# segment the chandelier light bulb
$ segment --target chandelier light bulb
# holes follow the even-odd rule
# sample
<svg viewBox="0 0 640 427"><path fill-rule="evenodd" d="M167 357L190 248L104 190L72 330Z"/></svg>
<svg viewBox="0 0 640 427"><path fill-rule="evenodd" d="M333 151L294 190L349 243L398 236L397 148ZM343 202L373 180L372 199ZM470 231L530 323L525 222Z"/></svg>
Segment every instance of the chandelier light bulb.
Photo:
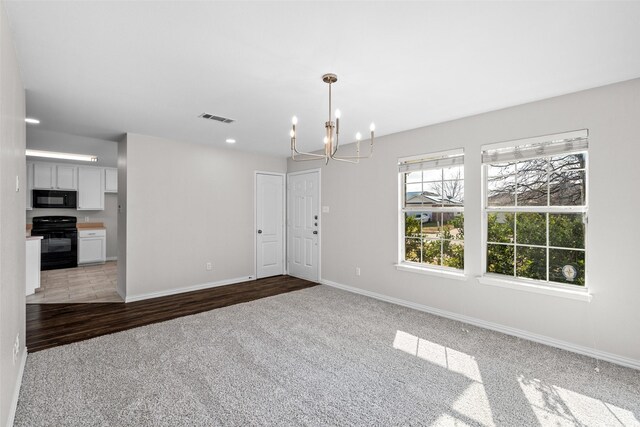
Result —
<svg viewBox="0 0 640 427"><path fill-rule="evenodd" d="M336 119L339 119L341 116L341 111L338 109L336 109L335 114Z"/></svg>
<svg viewBox="0 0 640 427"><path fill-rule="evenodd" d="M359 141L361 140L361 133L359 132L357 133L356 134L356 140Z"/></svg>
<svg viewBox="0 0 640 427"><path fill-rule="evenodd" d="M295 125L297 124L298 120L296 116L293 116L292 119L292 124Z"/></svg>
<svg viewBox="0 0 640 427"><path fill-rule="evenodd" d="M375 124L373 123L372 122L370 126L370 130L371 132L375 131Z"/></svg>

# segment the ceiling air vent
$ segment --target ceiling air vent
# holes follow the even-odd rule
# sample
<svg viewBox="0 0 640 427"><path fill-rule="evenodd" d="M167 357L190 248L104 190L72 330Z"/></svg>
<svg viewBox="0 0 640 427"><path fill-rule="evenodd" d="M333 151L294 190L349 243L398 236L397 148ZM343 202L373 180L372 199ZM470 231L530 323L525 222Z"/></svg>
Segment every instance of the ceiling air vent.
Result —
<svg viewBox="0 0 640 427"><path fill-rule="evenodd" d="M219 116L207 113L202 113L202 114L198 116L198 117L210 120L212 120L224 123L232 123L236 120L228 118Z"/></svg>

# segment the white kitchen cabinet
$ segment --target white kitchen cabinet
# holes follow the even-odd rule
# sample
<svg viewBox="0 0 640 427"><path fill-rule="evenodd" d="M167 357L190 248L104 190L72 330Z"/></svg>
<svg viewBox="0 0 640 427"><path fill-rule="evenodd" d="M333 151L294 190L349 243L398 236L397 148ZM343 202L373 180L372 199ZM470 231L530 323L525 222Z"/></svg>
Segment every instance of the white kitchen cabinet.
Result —
<svg viewBox="0 0 640 427"><path fill-rule="evenodd" d="M54 189L56 182L55 178L56 170L55 165L51 164L43 163L33 163L33 188L38 189Z"/></svg>
<svg viewBox="0 0 640 427"><path fill-rule="evenodd" d="M104 263L106 260L106 230L102 229L81 229L78 233L78 264L99 263Z"/></svg>
<svg viewBox="0 0 640 427"><path fill-rule="evenodd" d="M33 179L34 167L33 163L27 163L26 186L26 210L33 210Z"/></svg>
<svg viewBox="0 0 640 427"><path fill-rule="evenodd" d="M26 274L25 278L26 286L26 295L34 294L36 289L40 287L41 254L41 244L42 236L30 236L26 238Z"/></svg>
<svg viewBox="0 0 640 427"><path fill-rule="evenodd" d="M37 163L30 163L33 169L33 188L38 189L77 190L77 166L71 165L59 165L47 163Z"/></svg>
<svg viewBox="0 0 640 427"><path fill-rule="evenodd" d="M56 188L60 190L77 190L77 167L69 165L56 165Z"/></svg>
<svg viewBox="0 0 640 427"><path fill-rule="evenodd" d="M117 182L118 171L117 168L105 168L105 192L110 193L117 193L118 189Z"/></svg>
<svg viewBox="0 0 640 427"><path fill-rule="evenodd" d="M104 210L104 177L102 168L92 167L78 167L78 199L77 210Z"/></svg>

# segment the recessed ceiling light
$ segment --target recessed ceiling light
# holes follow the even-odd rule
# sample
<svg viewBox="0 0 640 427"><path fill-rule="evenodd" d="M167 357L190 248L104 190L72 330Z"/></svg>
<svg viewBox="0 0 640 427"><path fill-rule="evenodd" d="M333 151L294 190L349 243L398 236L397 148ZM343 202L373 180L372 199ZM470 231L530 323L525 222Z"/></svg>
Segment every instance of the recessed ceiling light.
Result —
<svg viewBox="0 0 640 427"><path fill-rule="evenodd" d="M230 138L226 139L226 141L227 143L232 144L236 143L236 140L231 138Z"/></svg>
<svg viewBox="0 0 640 427"><path fill-rule="evenodd" d="M31 118L27 117L26 119L25 117L25 122L31 124L39 124L40 122L40 120L33 118Z"/></svg>

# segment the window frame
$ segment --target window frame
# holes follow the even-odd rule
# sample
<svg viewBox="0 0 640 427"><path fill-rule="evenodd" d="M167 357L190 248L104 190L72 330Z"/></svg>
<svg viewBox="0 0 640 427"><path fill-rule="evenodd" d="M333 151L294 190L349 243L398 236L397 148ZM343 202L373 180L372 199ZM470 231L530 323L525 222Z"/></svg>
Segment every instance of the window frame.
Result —
<svg viewBox="0 0 640 427"><path fill-rule="evenodd" d="M405 175L414 171L398 171L398 187L399 191L398 204L398 216L399 220L398 235L398 261L395 267L399 270L408 271L466 280L465 272L467 268L466 259L466 247L463 257L463 269L459 268L405 260L406 252L405 213L415 213L430 212L434 215L442 213L465 214L465 207L464 196L462 206L432 206L406 207ZM409 163L431 160L459 158L460 162L455 165L460 166L465 174L465 165L464 148L423 154L398 159L398 166ZM426 168L418 169L422 171L427 170L444 169L452 165L444 165L436 168ZM439 238L433 239L441 242L441 258L443 253L443 241L448 239ZM462 184L464 189L465 176L463 175ZM440 182L450 181L442 177ZM465 239L461 239L462 244L465 245Z"/></svg>
<svg viewBox="0 0 640 427"><path fill-rule="evenodd" d="M589 168L590 160L589 149L583 147L556 153L552 153L535 157L529 157L521 160L529 160L545 158L549 159L556 156L584 153L585 159L585 165L583 169L585 174L584 195L584 205L576 206L549 206L549 171L547 171L547 206L517 206L517 168L515 172L516 179L514 193L514 206L489 206L488 169L491 164L505 163L509 160L498 160L494 162L481 162L482 195L481 218L481 253L482 275L480 279L480 283L516 288L520 287L524 290L534 288L542 288L542 293L548 293L543 290L548 289L551 293L558 291L558 295L564 295L578 294L589 295L589 287L588 272L589 268L588 243L588 221L590 185ZM517 217L514 217L514 242L504 244L514 248L514 275L487 272L488 244L501 244L501 242L488 242L488 218L490 213L540 213L545 214L546 238L546 245L522 244L517 244ZM549 277L549 268L550 256L548 252L552 249L577 250L584 252L584 286L553 281ZM567 248L551 245L549 236L550 230L549 214L584 214L584 248ZM544 248L546 252L546 274L547 280L518 277L516 273L517 246ZM529 145L580 137L585 138L588 142L588 129L576 131L553 135L516 140L483 146L482 151L493 148L515 148L521 146ZM579 296L575 299L585 299Z"/></svg>

